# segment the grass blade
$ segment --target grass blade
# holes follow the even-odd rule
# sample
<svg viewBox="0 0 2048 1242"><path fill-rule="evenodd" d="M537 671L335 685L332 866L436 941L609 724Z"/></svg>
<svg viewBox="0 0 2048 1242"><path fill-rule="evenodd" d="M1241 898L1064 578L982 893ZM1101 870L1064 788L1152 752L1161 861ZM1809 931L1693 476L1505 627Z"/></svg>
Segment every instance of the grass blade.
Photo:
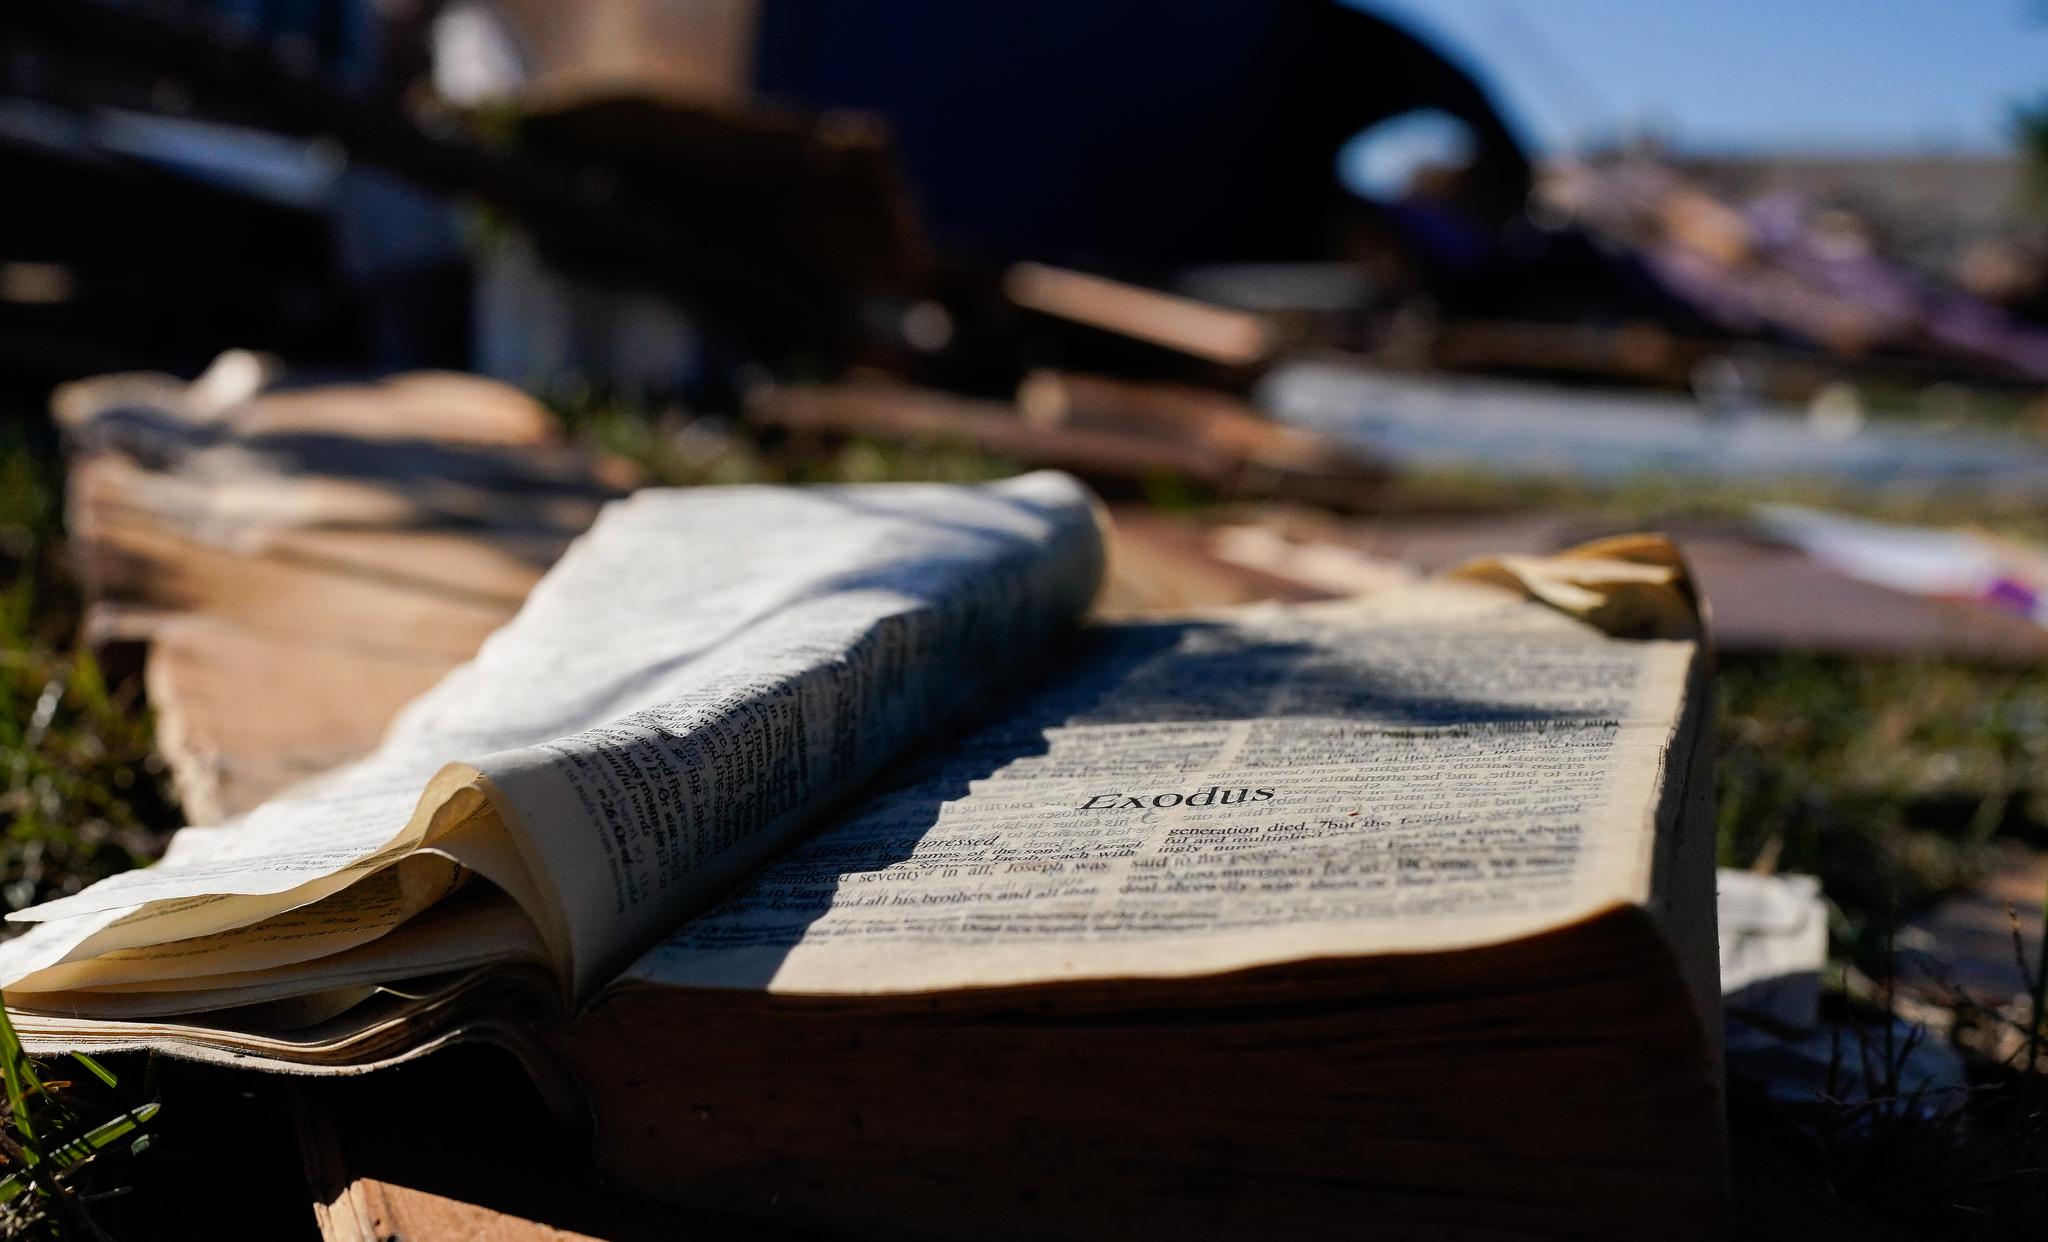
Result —
<svg viewBox="0 0 2048 1242"><path fill-rule="evenodd" d="M48 1154L47 1161L57 1173L69 1172L152 1119L160 1109L159 1103L151 1102L137 1107L95 1128L77 1139L61 1144ZM0 1180L0 1204L4 1204L19 1196L29 1185L25 1171Z"/></svg>

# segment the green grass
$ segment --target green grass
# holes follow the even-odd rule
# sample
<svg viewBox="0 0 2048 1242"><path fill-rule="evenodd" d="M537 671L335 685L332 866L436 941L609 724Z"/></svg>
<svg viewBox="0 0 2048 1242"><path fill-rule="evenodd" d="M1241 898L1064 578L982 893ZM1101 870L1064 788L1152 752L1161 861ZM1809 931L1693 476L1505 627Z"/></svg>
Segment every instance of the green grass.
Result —
<svg viewBox="0 0 2048 1242"><path fill-rule="evenodd" d="M134 677L112 686L95 658L78 642L79 597L65 573L60 532L60 492L53 464L15 438L0 441L0 770L6 773L0 808L6 827L0 845L0 902L12 910L73 891L101 877L154 859L177 820L161 759L153 749L152 721L139 702L140 686Z"/></svg>
<svg viewBox="0 0 2048 1242"><path fill-rule="evenodd" d="M86 1073L85 1092L70 1080L56 1078L25 1052L4 1010L0 1010L0 1082L4 1082L4 1125L0 1125L0 1232L8 1236L99 1237L80 1189L81 1174L94 1159L121 1146L138 1153L147 1138L140 1134L161 1109L156 1102L121 1105L112 1102L120 1090L118 1078L92 1057L72 1053L65 1061Z"/></svg>
<svg viewBox="0 0 2048 1242"><path fill-rule="evenodd" d="M1893 920L1980 880L1998 856L1991 846L2001 836L2048 848L2048 669L1987 666L1930 658L1863 659L1767 655L1726 658L1721 665L1718 774L1721 862L1746 867L1764 858L1779 869L1819 874L1827 897L1842 911L1841 948L1868 967L1883 952L1882 931Z"/></svg>
<svg viewBox="0 0 2048 1242"><path fill-rule="evenodd" d="M12 433L0 437L0 769L4 769L4 836L0 836L0 902L12 910L76 890L98 878L145 863L157 855L177 819L138 684L110 685L96 659L78 643L79 599L63 568L60 519L61 495L55 464ZM103 1174L100 1155L133 1147L159 1105L137 1101L101 1063L82 1055L40 1064L24 1052L13 1028L0 1009L0 1078L6 1088L0 1127L0 1236L99 1237L89 1206Z"/></svg>

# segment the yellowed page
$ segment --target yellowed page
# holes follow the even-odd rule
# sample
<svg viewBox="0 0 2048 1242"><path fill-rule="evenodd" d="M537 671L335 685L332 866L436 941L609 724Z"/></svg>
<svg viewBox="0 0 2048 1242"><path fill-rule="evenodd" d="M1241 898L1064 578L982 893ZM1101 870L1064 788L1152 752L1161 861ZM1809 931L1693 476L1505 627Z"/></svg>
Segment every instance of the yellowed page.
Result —
<svg viewBox="0 0 2048 1242"><path fill-rule="evenodd" d="M8 990L16 1002L34 993L174 980L189 986L212 977L289 966L349 950L379 938L455 892L468 873L447 858L415 854L319 900L246 926L200 936L139 945L44 969Z"/></svg>
<svg viewBox="0 0 2048 1242"><path fill-rule="evenodd" d="M233 824L179 830L158 866L114 876L75 895L9 916L35 924L27 932L0 946L0 984L10 993L37 988L42 973L102 956L209 938L252 927L334 897L417 854L425 842L447 835L484 807L480 795L420 762L407 742L395 754L376 756L265 805ZM293 936L294 952L304 959L359 943L367 925L358 919L327 924L327 935ZM393 773L408 766L427 772L409 797L392 794ZM208 942L217 946L238 942L231 937Z"/></svg>
<svg viewBox="0 0 2048 1242"><path fill-rule="evenodd" d="M937 728L1003 687L1007 675L1047 659L1049 645L1070 635L1096 595L1104 551L1091 496L1069 477L1044 472L992 486L896 485L861 488L685 490L642 494L608 512L602 527L549 576L513 625L493 639L509 664L540 670L567 660L584 666L576 681L604 688L617 705L589 726L472 760L475 777L534 879L549 890L562 919L574 995L587 997L651 944L728 892ZM450 836L438 847L488 873L491 864ZM708 535L686 546L664 535L679 528Z"/></svg>
<svg viewBox="0 0 2048 1242"><path fill-rule="evenodd" d="M1182 624L1103 627L1073 671L917 769L903 784L770 867L730 901L682 929L632 965L622 982L856 994L1207 972L1315 956L1454 949L1538 932L1648 895L1655 818L1695 645L1680 641L1617 641L1554 610L1488 587L1445 583L1324 608L1254 610Z"/></svg>
<svg viewBox="0 0 2048 1242"><path fill-rule="evenodd" d="M365 995L381 986L449 972L515 963L544 964L549 955L529 920L508 898L480 889L434 909L378 938L323 958L311 973L301 963L189 978L168 977L107 984L76 991L54 990L9 994L9 1007L53 1020L82 1019L78 1031L97 1036L96 1023L114 1020L125 1022L201 1014L299 997L359 989ZM48 1039L62 1029L47 1021L37 1024Z"/></svg>

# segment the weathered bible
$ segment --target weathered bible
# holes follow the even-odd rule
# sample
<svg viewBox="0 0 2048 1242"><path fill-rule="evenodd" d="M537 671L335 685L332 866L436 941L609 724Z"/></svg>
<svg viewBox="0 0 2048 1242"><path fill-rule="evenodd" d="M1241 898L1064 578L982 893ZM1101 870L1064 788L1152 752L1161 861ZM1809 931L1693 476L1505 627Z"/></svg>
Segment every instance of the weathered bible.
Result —
<svg viewBox="0 0 2048 1242"><path fill-rule="evenodd" d="M181 830L161 862L11 917L34 925L0 948L0 986L32 1049L143 1049L287 1072L359 1073L471 1039L507 1045L565 1108L588 1113L605 1174L648 1196L791 1223L901 1236L1048 1235L1704 1236L1716 1230L1723 1180L1710 787L1703 761L1706 661L1684 568L1661 540L1629 538L1562 558L1489 561L1441 581L1349 601L1115 622L1088 619L1106 561L1100 506L1066 475L1039 473L997 484L646 491L610 507L472 660L403 712L375 753L226 824Z"/></svg>

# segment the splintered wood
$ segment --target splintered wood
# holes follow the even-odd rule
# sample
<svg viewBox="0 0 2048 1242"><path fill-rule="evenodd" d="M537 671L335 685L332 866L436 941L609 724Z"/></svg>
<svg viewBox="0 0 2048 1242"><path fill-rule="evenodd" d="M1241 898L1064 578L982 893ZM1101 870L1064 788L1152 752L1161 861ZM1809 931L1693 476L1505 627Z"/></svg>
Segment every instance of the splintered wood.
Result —
<svg viewBox="0 0 2048 1242"><path fill-rule="evenodd" d="M192 385L157 376L109 376L60 389L52 406L72 453L66 514L77 568L89 601L87 635L96 645L143 644L145 685L159 720L159 742L190 822L214 822L369 749L397 709L427 688L515 612L529 587L605 501L631 483L629 472L562 444L546 411L507 386L456 375L407 376L372 385L263 392L260 363L246 355L229 355Z"/></svg>
<svg viewBox="0 0 2048 1242"><path fill-rule="evenodd" d="M1014 401L977 400L873 377L823 385L765 387L753 395L746 416L755 426L811 438L856 437L961 445L1030 464L1065 469L1101 484L1121 484L1176 477L1234 497L1291 499L1352 510L1370 507L1385 474L1377 467L1317 436L1271 422L1237 397L1190 386L1129 381L1043 370L1026 377Z"/></svg>

